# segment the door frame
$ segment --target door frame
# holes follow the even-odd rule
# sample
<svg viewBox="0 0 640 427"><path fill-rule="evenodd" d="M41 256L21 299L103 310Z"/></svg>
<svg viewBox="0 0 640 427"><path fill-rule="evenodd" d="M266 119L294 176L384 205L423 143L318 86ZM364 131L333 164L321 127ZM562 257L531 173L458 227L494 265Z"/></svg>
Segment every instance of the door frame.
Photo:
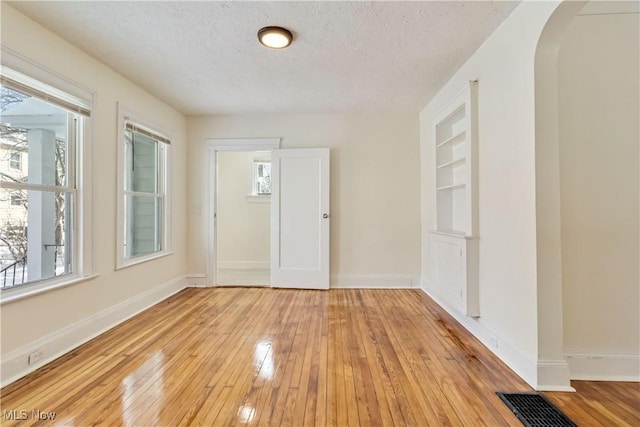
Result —
<svg viewBox="0 0 640 427"><path fill-rule="evenodd" d="M208 237L206 263L206 279L207 287L217 287L217 230L214 215L217 211L217 153L220 151L270 151L280 149L281 138L228 138L222 139L212 138L206 140L208 152L207 159L207 174L205 198L203 205L205 206L206 230L206 234Z"/></svg>

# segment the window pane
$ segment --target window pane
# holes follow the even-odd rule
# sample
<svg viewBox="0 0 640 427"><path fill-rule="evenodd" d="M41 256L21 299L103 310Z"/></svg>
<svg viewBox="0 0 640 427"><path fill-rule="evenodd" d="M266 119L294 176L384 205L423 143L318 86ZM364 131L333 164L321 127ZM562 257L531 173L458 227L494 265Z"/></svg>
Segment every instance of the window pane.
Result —
<svg viewBox="0 0 640 427"><path fill-rule="evenodd" d="M11 169L16 169L20 170L21 168L21 153L19 152L15 152L10 154L10 158L9 165Z"/></svg>
<svg viewBox="0 0 640 427"><path fill-rule="evenodd" d="M255 190L255 194L260 195L267 195L271 194L271 163L266 161L254 161Z"/></svg>
<svg viewBox="0 0 640 427"><path fill-rule="evenodd" d="M72 222L71 214L73 204L72 193L28 190L18 190L0 189L0 210L2 221L0 225L0 284L2 288L17 286L25 283L38 281L70 273L72 272L72 240L71 236ZM17 200L21 200L20 204L13 204Z"/></svg>
<svg viewBox="0 0 640 427"><path fill-rule="evenodd" d="M57 107L9 88L0 86L0 158L3 181L16 182L24 182L54 186L68 186L68 157L69 121L70 117L75 115Z"/></svg>
<svg viewBox="0 0 640 427"><path fill-rule="evenodd" d="M162 198L158 197L132 196L130 195L125 197L125 257L129 258L152 253L162 250L161 244L162 204Z"/></svg>
<svg viewBox="0 0 640 427"><path fill-rule="evenodd" d="M143 135L126 131L125 136L125 190L128 191L154 193L158 193L158 142Z"/></svg>

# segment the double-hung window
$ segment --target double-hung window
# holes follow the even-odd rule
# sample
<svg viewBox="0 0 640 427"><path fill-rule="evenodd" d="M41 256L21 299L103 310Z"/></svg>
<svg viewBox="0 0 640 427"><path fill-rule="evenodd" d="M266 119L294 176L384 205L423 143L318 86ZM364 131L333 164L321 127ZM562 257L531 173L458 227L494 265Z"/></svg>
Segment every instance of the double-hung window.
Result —
<svg viewBox="0 0 640 427"><path fill-rule="evenodd" d="M132 114L125 112L121 106L122 142L120 149L120 187L119 225L120 231L118 267L123 267L170 253L168 210L168 185L170 150L170 140L165 132L143 123Z"/></svg>
<svg viewBox="0 0 640 427"><path fill-rule="evenodd" d="M15 153L10 153L10 158L9 163L10 169L19 170L23 169L22 168L22 157L20 152L13 152Z"/></svg>
<svg viewBox="0 0 640 427"><path fill-rule="evenodd" d="M247 199L249 203L269 203L271 194L271 153L264 151L256 151L254 152L250 152L248 157L250 164L250 182L249 192Z"/></svg>
<svg viewBox="0 0 640 427"><path fill-rule="evenodd" d="M88 267L80 250L90 250L90 243L83 238L83 228L88 212L83 208L85 180L81 177L84 130L88 124L91 102L3 66L0 84L0 157L9 161L0 162L0 288L6 301L10 292L13 297L46 289L55 285L65 284L87 273Z"/></svg>

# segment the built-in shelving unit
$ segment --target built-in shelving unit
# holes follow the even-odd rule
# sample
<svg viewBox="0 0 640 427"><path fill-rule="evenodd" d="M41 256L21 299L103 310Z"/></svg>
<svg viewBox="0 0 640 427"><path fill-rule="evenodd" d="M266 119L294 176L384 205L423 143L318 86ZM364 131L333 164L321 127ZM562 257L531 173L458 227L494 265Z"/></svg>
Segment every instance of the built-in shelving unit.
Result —
<svg viewBox="0 0 640 427"><path fill-rule="evenodd" d="M433 259L434 285L439 294L458 309L470 316L479 317L478 266L477 197L477 81L473 81L453 99L436 118L434 127L435 151L435 162L436 224L431 238Z"/></svg>
<svg viewBox="0 0 640 427"><path fill-rule="evenodd" d="M437 119L435 127L436 194L436 214L437 222L436 229L440 231L446 230L473 236L475 227L474 215L475 203L475 178L474 173L476 127L474 104L477 82L471 82L469 86L457 96L441 114Z"/></svg>

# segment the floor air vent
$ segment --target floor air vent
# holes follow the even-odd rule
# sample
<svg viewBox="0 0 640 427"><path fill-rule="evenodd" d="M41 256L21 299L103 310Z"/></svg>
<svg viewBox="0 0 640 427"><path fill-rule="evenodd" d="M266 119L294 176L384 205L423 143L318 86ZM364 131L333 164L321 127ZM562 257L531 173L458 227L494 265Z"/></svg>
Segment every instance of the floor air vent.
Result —
<svg viewBox="0 0 640 427"><path fill-rule="evenodd" d="M512 393L502 392L496 393L518 418L522 422L525 427L577 427L577 425L572 421L545 397L539 393L531 392Z"/></svg>

